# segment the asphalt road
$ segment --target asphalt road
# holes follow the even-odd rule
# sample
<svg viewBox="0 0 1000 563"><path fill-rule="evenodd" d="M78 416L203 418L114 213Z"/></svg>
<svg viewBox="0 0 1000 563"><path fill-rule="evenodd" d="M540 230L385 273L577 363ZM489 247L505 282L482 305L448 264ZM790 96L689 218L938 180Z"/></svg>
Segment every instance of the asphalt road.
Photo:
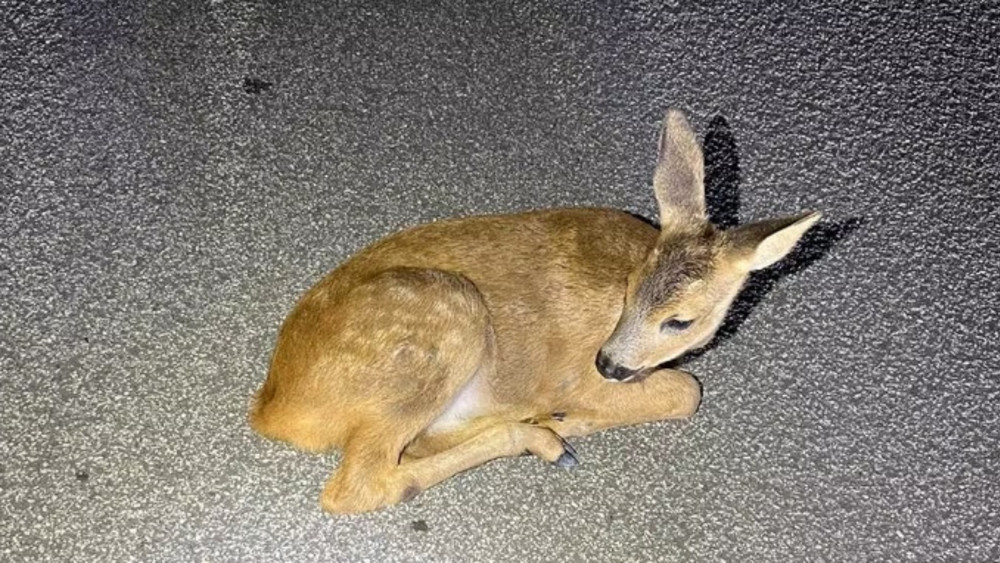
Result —
<svg viewBox="0 0 1000 563"><path fill-rule="evenodd" d="M0 559L7 561L812 561L983 561L1000 559L1000 348L998 340L1000 209L1000 7L994 2L915 2L875 8L859 2L694 6L667 3L553 2L74 2L0 1L0 524ZM725 225L814 207L827 217L793 257L752 281L716 346L685 364L704 384L704 404L693 421L615 430L576 441L581 466L564 472L527 457L495 462L455 478L398 507L361 517L335 518L319 512L317 494L338 456L310 456L256 437L244 423L249 396L262 380L279 323L302 291L362 245L402 227L448 216L560 206L603 205L654 216L650 184L658 123L668 105L685 109L706 143L713 215Z"/></svg>

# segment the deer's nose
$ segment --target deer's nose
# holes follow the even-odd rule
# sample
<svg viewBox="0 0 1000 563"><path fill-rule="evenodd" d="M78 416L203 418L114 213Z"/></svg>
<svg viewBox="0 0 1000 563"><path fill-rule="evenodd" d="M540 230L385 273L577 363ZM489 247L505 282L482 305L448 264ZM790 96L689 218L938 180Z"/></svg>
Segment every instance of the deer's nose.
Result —
<svg viewBox="0 0 1000 563"><path fill-rule="evenodd" d="M635 371L616 364L602 351L599 351L596 360L596 366L601 375L607 379L612 379L620 381L627 379L635 374Z"/></svg>

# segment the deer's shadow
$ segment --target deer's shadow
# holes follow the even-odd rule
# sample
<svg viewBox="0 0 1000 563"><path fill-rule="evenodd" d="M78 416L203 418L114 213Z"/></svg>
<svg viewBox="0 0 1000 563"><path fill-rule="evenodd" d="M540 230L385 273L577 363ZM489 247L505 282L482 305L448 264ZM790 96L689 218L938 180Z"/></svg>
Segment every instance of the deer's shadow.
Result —
<svg viewBox="0 0 1000 563"><path fill-rule="evenodd" d="M736 299L712 342L704 348L689 353L668 363L672 366L677 366L702 355L737 334L741 326L764 299L785 277L802 271L823 257L842 240L849 236L863 225L864 219L855 217L837 221L822 220L805 234L790 254L776 264L766 269L752 273L744 288ZM716 225L725 229L737 226L740 220L740 203L741 177L739 155L734 137L726 120L718 115L710 123L703 143L705 164L705 193L709 216Z"/></svg>

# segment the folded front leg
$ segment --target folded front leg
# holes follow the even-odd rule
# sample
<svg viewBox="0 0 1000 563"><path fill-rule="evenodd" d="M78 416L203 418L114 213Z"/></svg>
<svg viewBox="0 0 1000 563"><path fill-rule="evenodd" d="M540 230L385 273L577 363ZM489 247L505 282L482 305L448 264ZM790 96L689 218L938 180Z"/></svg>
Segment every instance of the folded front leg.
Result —
<svg viewBox="0 0 1000 563"><path fill-rule="evenodd" d="M605 429L662 420L690 418L697 411L701 400L701 386L695 378L686 372L666 369L655 372L642 381L626 383L602 381L586 392L574 408L534 417L533 422L551 429L559 435L567 438L587 435Z"/></svg>

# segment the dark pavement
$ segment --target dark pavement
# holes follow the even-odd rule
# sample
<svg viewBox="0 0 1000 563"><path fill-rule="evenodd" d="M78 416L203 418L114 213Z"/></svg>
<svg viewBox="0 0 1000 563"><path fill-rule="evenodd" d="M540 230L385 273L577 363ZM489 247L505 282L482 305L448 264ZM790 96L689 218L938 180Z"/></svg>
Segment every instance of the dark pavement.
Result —
<svg viewBox="0 0 1000 563"><path fill-rule="evenodd" d="M731 2L694 8L672 2L120 2L0 2L0 405L0 561L153 561L983 561L1000 559L1000 321L1000 213L1000 7L996 2L803 3L785 6ZM616 430L575 441L582 466L568 473L527 457L495 462L447 481L405 505L361 517L336 518L320 513L317 494L338 457L306 455L256 437L243 421L250 396L263 379L278 325L301 292L362 245L399 228L447 216L559 206L603 205L652 216L655 208L650 186L658 121L669 105L683 108L706 143L713 214L725 225L814 207L826 219L786 263L755 278L714 348L685 364L704 384L705 400L695 420Z"/></svg>

